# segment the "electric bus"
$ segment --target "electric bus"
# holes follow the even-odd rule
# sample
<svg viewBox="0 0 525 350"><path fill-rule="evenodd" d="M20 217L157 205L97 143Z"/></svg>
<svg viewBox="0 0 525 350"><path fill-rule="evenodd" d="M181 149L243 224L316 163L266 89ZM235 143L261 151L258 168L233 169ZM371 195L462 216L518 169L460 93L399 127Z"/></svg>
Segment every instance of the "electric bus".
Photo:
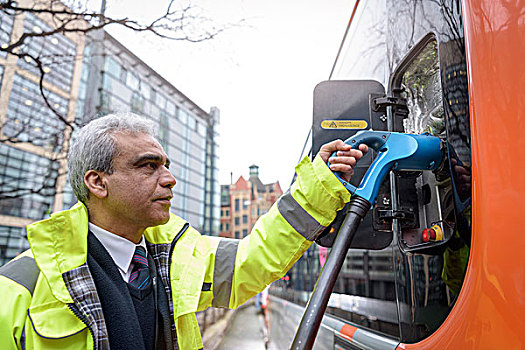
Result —
<svg viewBox="0 0 525 350"><path fill-rule="evenodd" d="M357 0L354 6L344 38L327 81L319 83L314 90L311 157L315 156L321 144L334 139L346 139L363 128L416 134L429 133L443 140L445 160L439 170L415 172L392 171L383 182L375 204L364 219L354 239L336 283L313 349L522 349L525 345L525 235L520 231L525 222L525 143L522 133L525 128L525 6L524 1L486 0ZM271 286L269 307L270 349L289 349L307 303L344 215L342 210L334 222L286 275ZM373 160L373 151L358 163L353 182L357 184Z"/></svg>

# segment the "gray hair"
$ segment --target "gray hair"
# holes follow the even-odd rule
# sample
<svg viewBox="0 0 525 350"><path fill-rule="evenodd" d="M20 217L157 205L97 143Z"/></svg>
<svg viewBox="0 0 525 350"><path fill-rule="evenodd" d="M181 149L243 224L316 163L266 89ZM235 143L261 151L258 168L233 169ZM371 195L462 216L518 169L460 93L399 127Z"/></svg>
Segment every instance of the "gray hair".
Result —
<svg viewBox="0 0 525 350"><path fill-rule="evenodd" d="M131 113L119 113L117 114L110 114L92 121L80 129L69 151L68 160L69 180L74 193L78 200L86 204L89 197L89 190L84 182L84 177L87 171L92 170L101 171L110 174L113 172L113 160L118 152L115 136L116 133L123 133L136 134L145 133L155 138L155 128L153 122L135 114Z"/></svg>

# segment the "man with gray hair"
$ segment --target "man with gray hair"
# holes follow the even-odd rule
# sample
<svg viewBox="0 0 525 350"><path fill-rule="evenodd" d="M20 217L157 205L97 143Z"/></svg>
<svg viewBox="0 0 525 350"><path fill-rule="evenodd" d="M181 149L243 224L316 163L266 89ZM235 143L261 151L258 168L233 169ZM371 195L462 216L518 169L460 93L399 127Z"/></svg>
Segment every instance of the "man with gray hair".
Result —
<svg viewBox="0 0 525 350"><path fill-rule="evenodd" d="M0 311L0 343L5 349L36 348L106 349L201 349L203 345L195 313L210 307L235 308L265 288L268 284L284 275L315 239L334 219L337 211L349 201L350 195L330 171L341 171L347 179L353 172L353 167L367 149L354 150L339 140L324 145L315 160L303 159L296 168L297 180L269 211L257 221L250 235L241 240L202 236L183 219L171 214L169 210L176 180L169 170L170 160L156 138L151 122L132 114L102 116L80 129L68 157L70 183L79 202L69 210L53 213L49 219L27 226L28 238L31 248L0 269L0 285L4 303Z"/></svg>

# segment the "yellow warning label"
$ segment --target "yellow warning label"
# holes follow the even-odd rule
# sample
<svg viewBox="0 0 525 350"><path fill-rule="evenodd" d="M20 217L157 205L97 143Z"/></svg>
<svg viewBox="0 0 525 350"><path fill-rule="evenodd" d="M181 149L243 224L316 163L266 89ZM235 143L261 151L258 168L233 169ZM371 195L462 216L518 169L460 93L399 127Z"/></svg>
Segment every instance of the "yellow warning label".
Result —
<svg viewBox="0 0 525 350"><path fill-rule="evenodd" d="M365 129L369 126L368 125L367 121L363 120L323 120L320 126L324 129Z"/></svg>

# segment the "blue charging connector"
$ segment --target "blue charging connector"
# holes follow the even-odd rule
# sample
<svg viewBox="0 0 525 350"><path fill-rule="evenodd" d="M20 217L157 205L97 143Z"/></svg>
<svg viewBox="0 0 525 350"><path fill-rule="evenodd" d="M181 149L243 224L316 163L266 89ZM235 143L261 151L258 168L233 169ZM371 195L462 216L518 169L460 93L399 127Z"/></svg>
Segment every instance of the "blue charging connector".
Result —
<svg viewBox="0 0 525 350"><path fill-rule="evenodd" d="M375 159L357 188L341 178L341 173L334 172L335 175L348 191L353 194L344 220L340 228L329 255L319 277L311 296L291 347L294 350L308 350L312 348L331 294L337 278L345 259L355 233L366 214L375 202L381 183L390 170L434 170L438 168L442 161L441 140L437 137L427 134L416 135L391 132L369 131L360 131L345 141L354 148L358 148L360 144L366 144L379 153ZM335 152L332 156L336 156Z"/></svg>
<svg viewBox="0 0 525 350"><path fill-rule="evenodd" d="M344 142L356 149L362 144L365 144L379 153L366 173L358 187L354 186L342 178L340 172L334 172L334 174L350 193L361 197L365 199L373 205L376 199L381 183L390 170L435 170L440 166L442 158L441 141L438 137L427 134L419 134L421 135L365 130L358 132ZM332 156L336 156L335 152Z"/></svg>

